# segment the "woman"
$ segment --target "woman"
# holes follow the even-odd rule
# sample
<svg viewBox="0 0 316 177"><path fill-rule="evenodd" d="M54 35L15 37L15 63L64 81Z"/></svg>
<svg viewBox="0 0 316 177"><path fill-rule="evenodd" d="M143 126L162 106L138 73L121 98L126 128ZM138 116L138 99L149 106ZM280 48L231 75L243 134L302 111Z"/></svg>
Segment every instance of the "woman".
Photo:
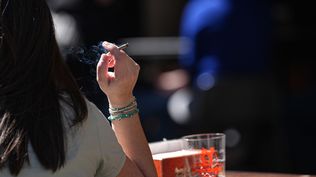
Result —
<svg viewBox="0 0 316 177"><path fill-rule="evenodd" d="M44 0L0 0L1 13L0 26L0 136L0 177L8 177L12 176L29 177L63 176L68 177L113 176L156 176L155 170L148 145L140 123L136 101L131 95L139 73L139 66L127 55L113 44L104 42L104 47L110 52L102 55L97 67L97 80L102 91L107 95L110 105L110 109L113 131L103 115L96 107L82 96L71 75L63 62L55 39L53 23L49 9ZM113 74L107 70L114 66Z"/></svg>

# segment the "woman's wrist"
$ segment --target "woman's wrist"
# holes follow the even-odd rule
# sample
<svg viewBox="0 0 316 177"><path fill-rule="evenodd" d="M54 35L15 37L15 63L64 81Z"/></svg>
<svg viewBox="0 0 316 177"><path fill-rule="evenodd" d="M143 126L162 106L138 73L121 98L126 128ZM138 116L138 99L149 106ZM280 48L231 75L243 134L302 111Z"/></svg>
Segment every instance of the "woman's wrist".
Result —
<svg viewBox="0 0 316 177"><path fill-rule="evenodd" d="M109 106L115 108L125 107L126 106L134 100L136 98L132 95L134 94L127 94L129 95L124 95L113 97L108 96L108 98Z"/></svg>
<svg viewBox="0 0 316 177"><path fill-rule="evenodd" d="M113 96L107 96L110 108L111 107L123 107L127 105L129 103L135 99L134 95L131 93L129 94L124 94Z"/></svg>
<svg viewBox="0 0 316 177"><path fill-rule="evenodd" d="M108 118L108 120L112 122L112 121L119 120L132 117L139 112L137 105L136 99L133 95L132 99L127 102L121 103L120 101L120 106L116 105L118 106L109 105L109 111L110 115Z"/></svg>

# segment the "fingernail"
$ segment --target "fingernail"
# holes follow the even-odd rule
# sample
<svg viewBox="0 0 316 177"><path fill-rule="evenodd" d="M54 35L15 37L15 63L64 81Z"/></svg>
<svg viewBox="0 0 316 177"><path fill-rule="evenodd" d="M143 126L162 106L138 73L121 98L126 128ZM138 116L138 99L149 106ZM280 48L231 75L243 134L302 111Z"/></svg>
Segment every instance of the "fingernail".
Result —
<svg viewBox="0 0 316 177"><path fill-rule="evenodd" d="M104 41L103 44L103 46L109 46L110 43L106 41Z"/></svg>

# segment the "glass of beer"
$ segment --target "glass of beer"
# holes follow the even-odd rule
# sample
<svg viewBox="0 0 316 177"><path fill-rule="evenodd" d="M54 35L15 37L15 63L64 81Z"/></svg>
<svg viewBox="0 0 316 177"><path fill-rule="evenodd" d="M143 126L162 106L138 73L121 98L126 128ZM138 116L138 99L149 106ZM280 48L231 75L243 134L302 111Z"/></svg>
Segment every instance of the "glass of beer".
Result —
<svg viewBox="0 0 316 177"><path fill-rule="evenodd" d="M182 137L182 147L183 153L188 154L193 154L189 156L186 156L185 161L185 166L186 176L191 177L225 177L225 134L221 133L206 133L204 134L197 134L189 135Z"/></svg>

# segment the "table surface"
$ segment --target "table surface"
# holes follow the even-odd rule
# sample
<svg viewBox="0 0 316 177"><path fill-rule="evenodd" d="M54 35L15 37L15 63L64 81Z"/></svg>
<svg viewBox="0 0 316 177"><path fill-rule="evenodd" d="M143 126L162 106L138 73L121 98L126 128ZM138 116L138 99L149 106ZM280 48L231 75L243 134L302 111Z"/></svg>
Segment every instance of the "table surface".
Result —
<svg viewBox="0 0 316 177"><path fill-rule="evenodd" d="M316 176L312 175L296 174L297 175L293 174L289 174L273 173L267 173L251 172L233 172L229 171L231 172L226 172L226 177L316 177Z"/></svg>

